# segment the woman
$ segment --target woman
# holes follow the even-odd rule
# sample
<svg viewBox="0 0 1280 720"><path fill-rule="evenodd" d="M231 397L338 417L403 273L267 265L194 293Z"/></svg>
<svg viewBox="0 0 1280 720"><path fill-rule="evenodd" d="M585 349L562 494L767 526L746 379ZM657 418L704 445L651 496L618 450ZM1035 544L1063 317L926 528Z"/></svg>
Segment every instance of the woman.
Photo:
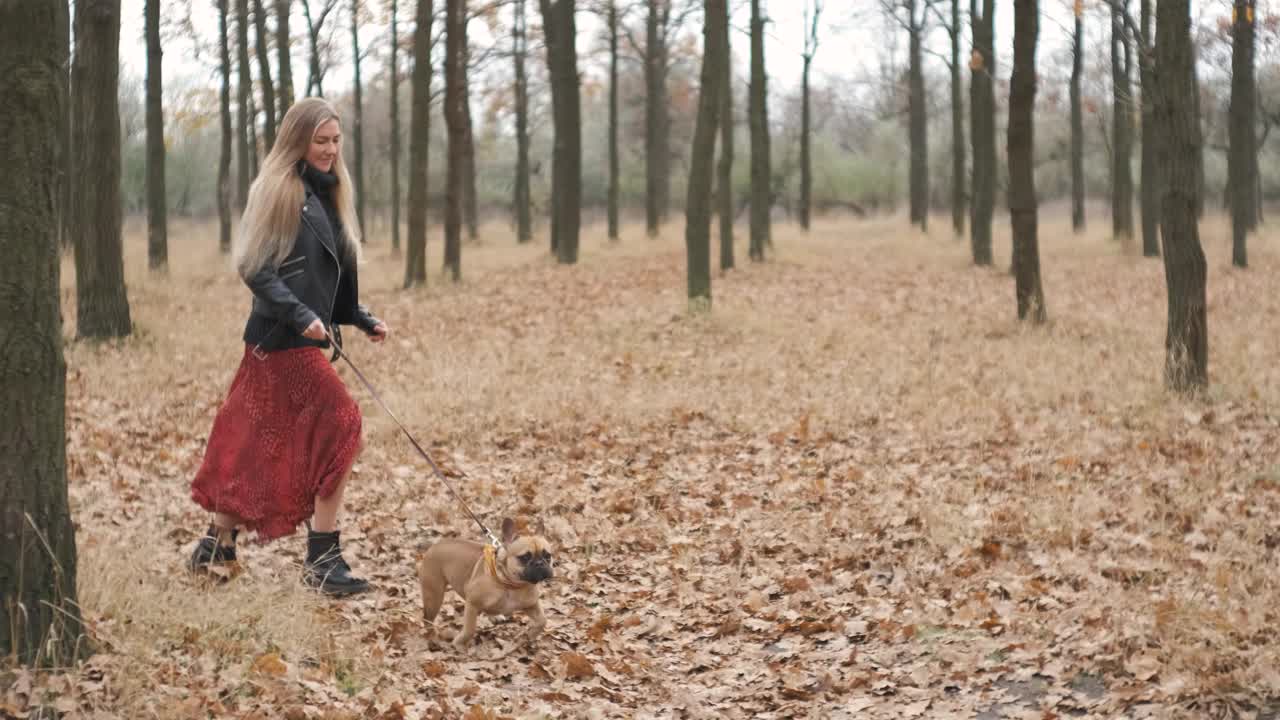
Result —
<svg viewBox="0 0 1280 720"><path fill-rule="evenodd" d="M342 555L336 525L348 474L361 448L361 413L322 350L332 341L340 345L339 324L355 325L377 343L387 338L389 328L358 303L357 265L361 257L358 221L354 211L352 183L342 160L340 123L334 108L326 100L306 97L285 113L276 142L251 188L239 229L234 257L236 269L252 291L252 308L244 331L245 351L225 402L216 416L202 465L191 486L194 500L215 516L206 536L199 540L188 564L191 571L227 579L236 566L235 543L240 526L255 532L260 543L292 533L300 522L310 519L303 581L333 597L367 591L369 583L353 576Z"/></svg>

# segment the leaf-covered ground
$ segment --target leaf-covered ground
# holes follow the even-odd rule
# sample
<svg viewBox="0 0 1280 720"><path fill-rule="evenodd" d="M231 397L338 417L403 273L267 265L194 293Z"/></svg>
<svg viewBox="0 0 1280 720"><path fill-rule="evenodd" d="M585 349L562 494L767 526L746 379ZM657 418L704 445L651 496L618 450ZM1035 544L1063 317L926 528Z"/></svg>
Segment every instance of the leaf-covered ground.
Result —
<svg viewBox="0 0 1280 720"><path fill-rule="evenodd" d="M524 621L486 622L471 653L432 643L424 632L412 560L434 537L478 534L350 371L339 370L365 411L366 451L357 466L342 527L351 562L377 589L351 602L326 602L298 586L303 536L242 549L248 570L226 588L200 588L179 569L207 519L189 499L188 485L239 357L247 295L216 254L215 227L176 225L170 278L146 276L143 232L131 225L128 266L136 335L116 345L68 344L69 477L80 551L80 598L100 652L67 674L2 676L0 714L35 717L38 707L80 718L866 717L871 718L1266 717L1280 695L1280 366L1280 251L1269 234L1253 240L1251 270L1231 270L1223 226L1208 226L1211 392L1195 401L1167 396L1161 385L1165 313L1163 266L1100 238L1075 238L1053 219L1042 226L1044 280L1051 327L1031 331L1017 325L1008 269L971 268L964 241L905 233L902 220L820 223L810 237L777 227L775 259L715 277L712 314L686 314L681 227L652 242L634 232L612 247L591 227L579 266L556 267L541 246L518 248L500 226L464 249L464 283L404 293L386 244L370 246L361 289L395 334L383 348L350 338L351 356L489 522L509 515L541 520L557 550L558 578L543 590L549 633L532 649L516 643ZM64 270L66 335L74 335L73 274ZM442 622L457 625L459 604L451 598Z"/></svg>

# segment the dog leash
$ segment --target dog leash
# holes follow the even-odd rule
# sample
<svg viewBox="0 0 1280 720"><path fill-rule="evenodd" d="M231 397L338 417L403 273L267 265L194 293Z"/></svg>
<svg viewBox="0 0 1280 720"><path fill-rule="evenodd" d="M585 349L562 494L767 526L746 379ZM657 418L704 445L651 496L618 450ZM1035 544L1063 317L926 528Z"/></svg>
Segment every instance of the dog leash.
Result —
<svg viewBox="0 0 1280 720"><path fill-rule="evenodd" d="M487 537L495 550L501 548L502 543L471 509L450 483L434 461L410 433L405 426L390 409L364 375L354 364L336 341L333 335L326 326L325 332L337 356L341 357L358 377L384 411L393 419L417 451L428 463L435 474L458 502L466 513L480 528ZM463 477L467 477L465 472L459 471Z"/></svg>

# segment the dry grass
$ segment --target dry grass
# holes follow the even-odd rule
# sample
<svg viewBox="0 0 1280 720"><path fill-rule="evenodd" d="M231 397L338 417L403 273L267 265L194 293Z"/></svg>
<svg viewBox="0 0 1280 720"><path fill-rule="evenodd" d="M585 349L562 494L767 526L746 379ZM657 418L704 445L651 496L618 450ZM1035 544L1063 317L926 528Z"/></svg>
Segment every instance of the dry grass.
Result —
<svg viewBox="0 0 1280 720"><path fill-rule="evenodd" d="M1050 327L1030 330L1015 322L1012 280L1003 270L975 270L941 218L929 235L906 232L902 218L819 222L810 236L780 224L771 263L749 264L714 280L714 311L698 318L685 313L682 227L651 241L633 227L619 246L607 243L602 226L587 227L579 266L558 267L545 254L545 237L516 248L506 227L486 226L481 244L464 246L464 283L449 285L438 274L439 231L430 234L431 284L425 290L399 291L403 265L376 243L360 276L364 298L394 329L387 348L350 342L352 354L400 417L449 464L473 475L467 494L487 513L539 510L562 551L563 582L553 592L550 648L529 662L552 668L560 651L576 649L602 669L623 658L635 675L594 693L556 673L529 691L527 673L448 657L416 636L418 601L408 566L414 547L440 532L473 533L351 373L342 373L366 410L367 448L350 495L352 552L383 591L357 603L333 607L295 588L300 538L248 551L250 571L230 587L200 593L177 569L204 519L186 496L211 420L238 362L248 297L216 251L216 225L174 223L169 277L148 275L141 221L129 222L125 258L136 336L115 345L68 344L71 481L81 549L81 601L107 647L108 684L80 697L101 716L178 717L319 705L384 712L399 698L411 718L481 703L514 715L673 713L678 706L739 717L871 697L888 705L928 700L931 715L998 702L994 682L1041 672L1063 688L1081 672L1102 678L1111 690L1088 711L1110 717L1150 700L1163 716L1198 712L1206 699L1280 697L1276 628L1280 491L1280 294L1275 292L1280 250L1270 230L1251 241L1252 269L1232 270L1225 224L1207 222L1211 391L1199 400L1170 397L1161 386L1165 307L1162 267L1094 232L1077 238L1056 208L1041 220L1041 244ZM801 643L780 660L757 622L840 617L835 640ZM613 631L614 643L583 635L592 622L633 616L654 619L658 629ZM284 679L254 671L254 660L275 652L288 664ZM63 264L66 333L74 337L73 272ZM778 687L757 693L744 687L766 664ZM726 639L708 633L736 614L746 625ZM838 627L870 621L871 638L863 642ZM1008 263L1008 227L997 229L997 258ZM743 651L739 662L710 649L725 642ZM442 677L421 669L431 657L450 668ZM669 619L701 608L706 621Z"/></svg>

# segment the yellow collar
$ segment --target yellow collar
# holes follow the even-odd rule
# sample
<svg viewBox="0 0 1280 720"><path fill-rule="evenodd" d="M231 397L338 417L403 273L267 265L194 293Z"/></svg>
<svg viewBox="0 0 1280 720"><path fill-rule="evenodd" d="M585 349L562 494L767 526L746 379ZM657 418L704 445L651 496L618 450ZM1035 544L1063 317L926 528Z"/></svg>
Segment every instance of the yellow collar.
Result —
<svg viewBox="0 0 1280 720"><path fill-rule="evenodd" d="M490 544L484 545L484 561L487 572L494 580L504 587L510 589L519 589L530 585L528 581L513 580L504 572L499 569L496 556L496 548Z"/></svg>

